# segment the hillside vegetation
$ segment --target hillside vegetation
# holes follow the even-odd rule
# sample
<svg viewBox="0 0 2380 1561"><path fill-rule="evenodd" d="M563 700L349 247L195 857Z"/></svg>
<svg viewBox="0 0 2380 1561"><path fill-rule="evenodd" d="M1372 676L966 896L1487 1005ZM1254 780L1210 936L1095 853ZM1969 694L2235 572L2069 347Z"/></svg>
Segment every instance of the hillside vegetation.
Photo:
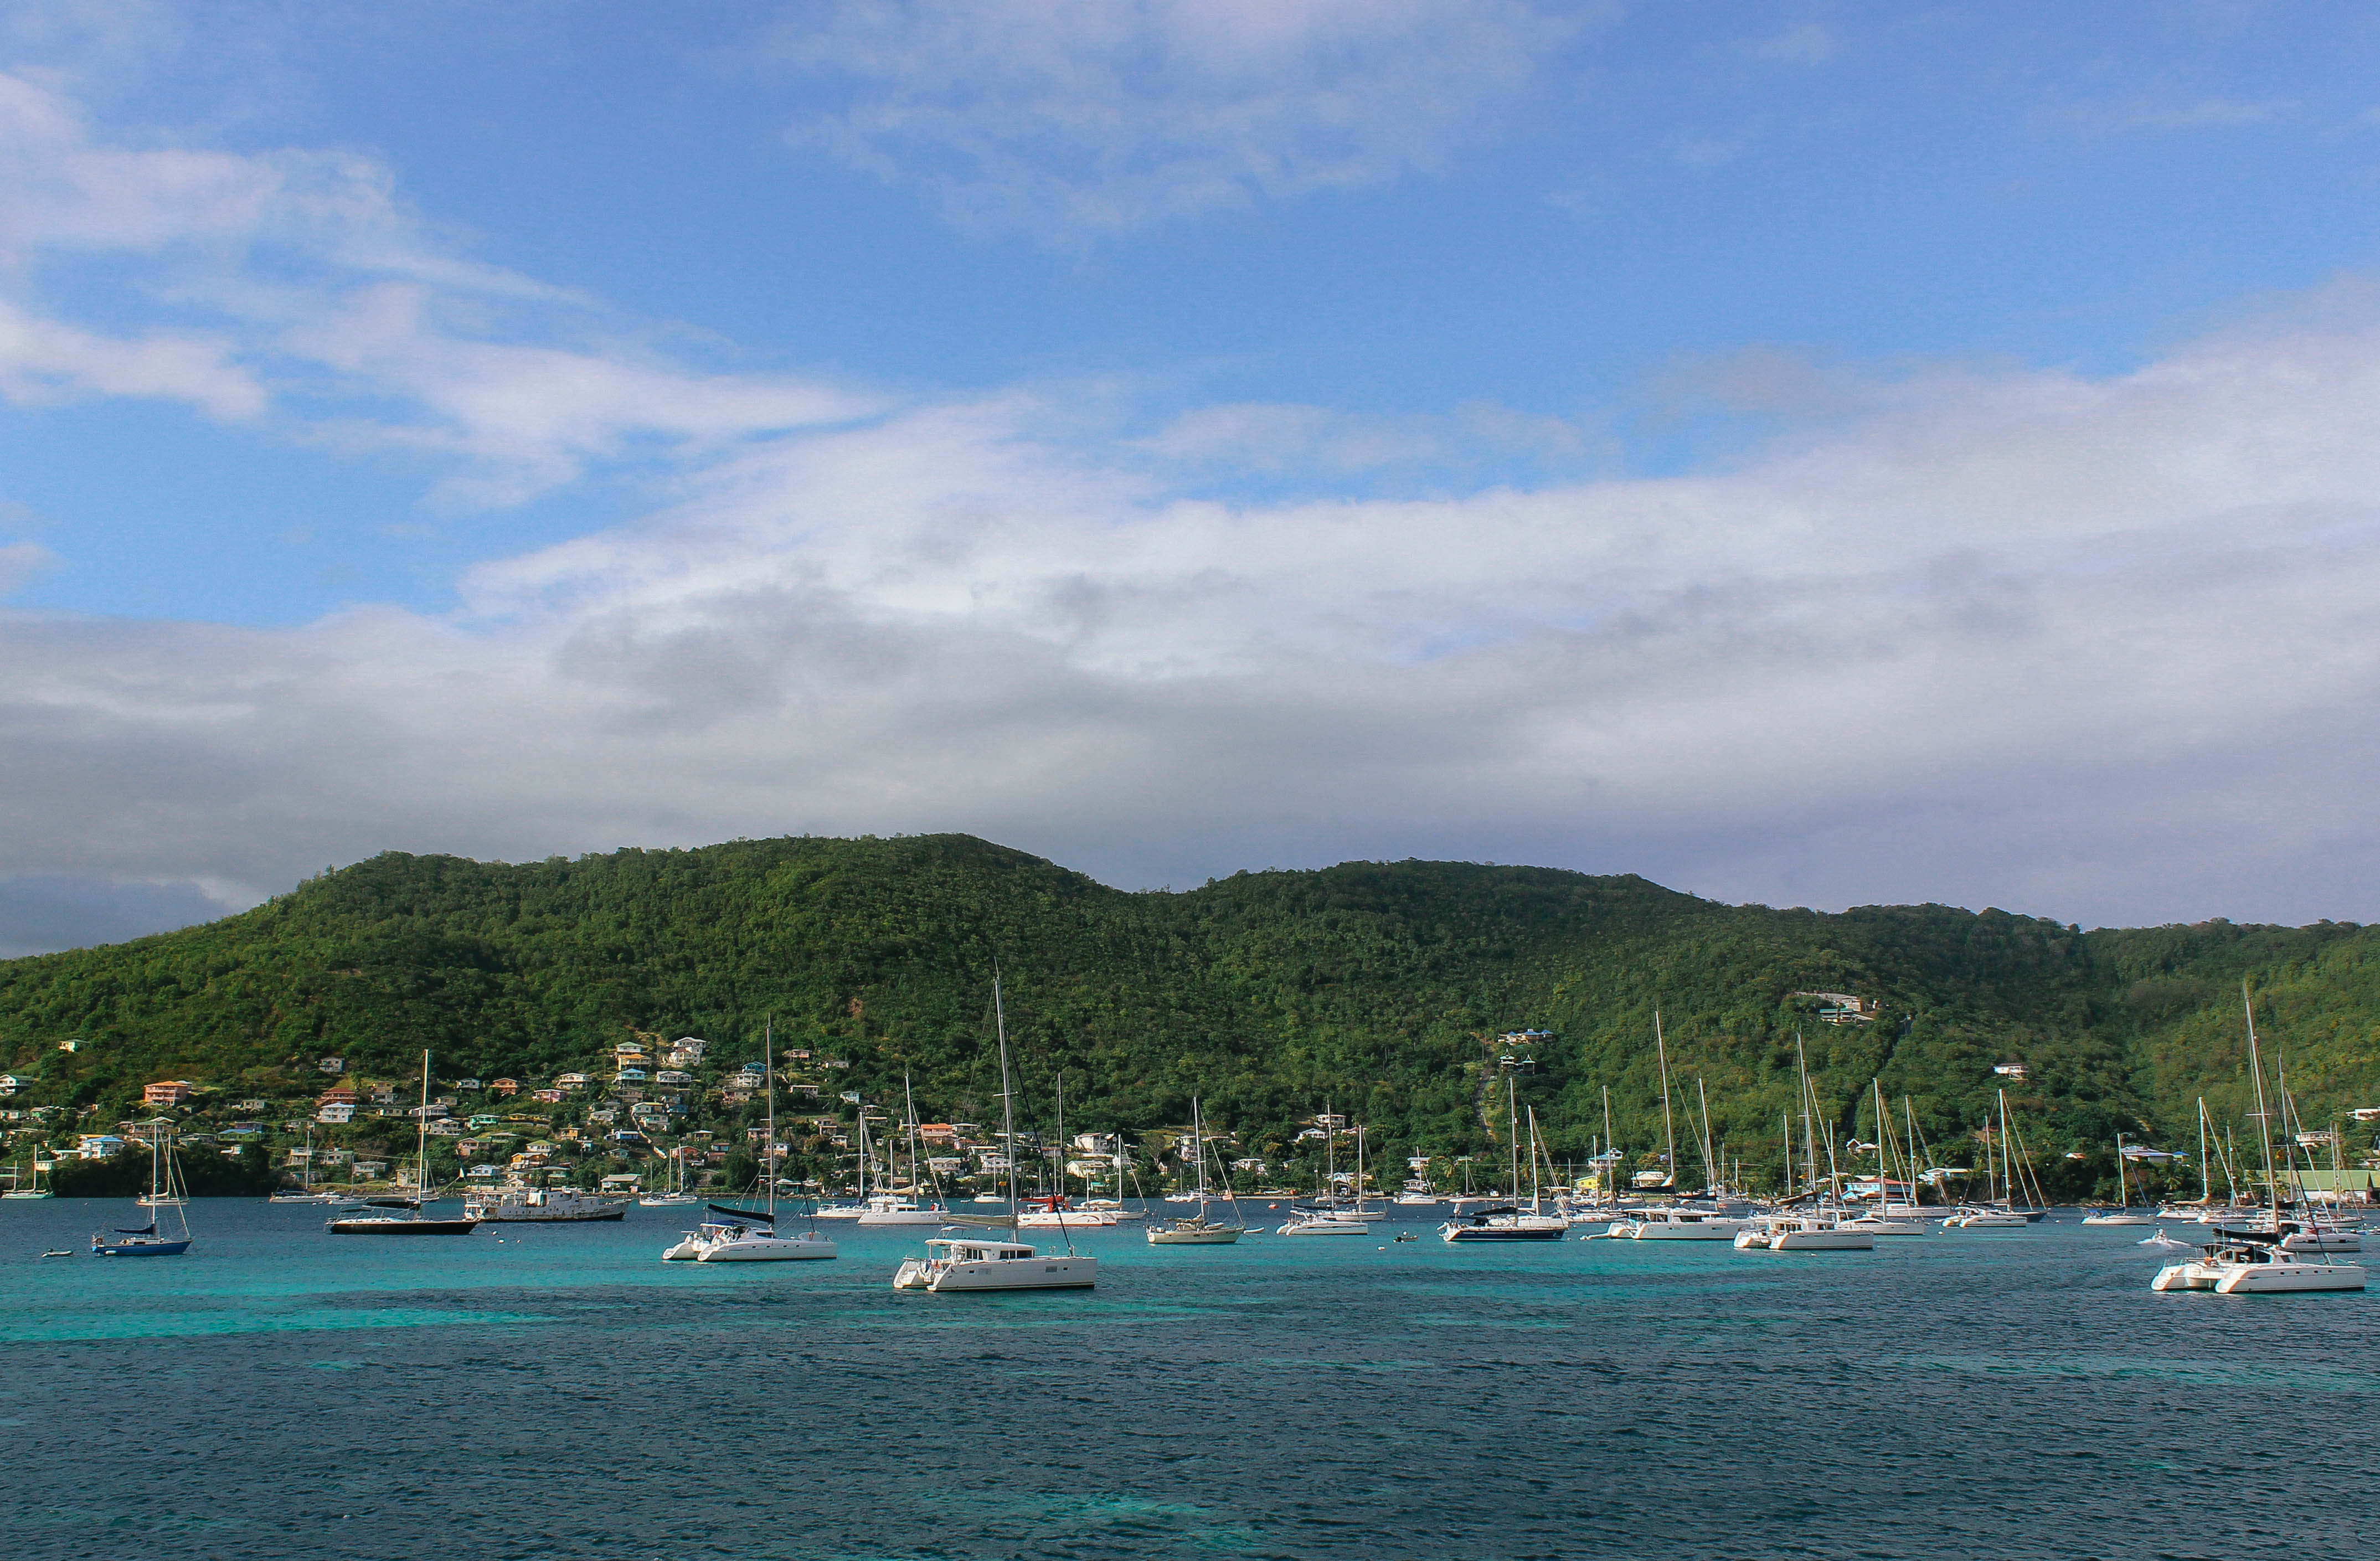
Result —
<svg viewBox="0 0 2380 1561"><path fill-rule="evenodd" d="M2092 931L2014 914L1926 905L1821 913L1711 903L1633 877L1421 861L1236 875L1185 892L1123 893L1031 856L964 836L880 840L783 839L512 865L389 853L322 877L242 915L128 944L0 962L0 1058L27 1083L11 1103L94 1107L86 1119L136 1115L142 1083L172 1077L281 1103L319 1089L318 1057L344 1057L350 1075L407 1079L431 1047L440 1075L544 1077L595 1064L631 1034L706 1035L729 1061L758 1055L765 1019L781 1045L848 1062L830 1083L882 1100L912 1078L923 1115L979 1121L999 1117L990 1036L992 971L1002 970L1026 1111L1046 1127L1062 1067L1069 1130L1186 1122L1192 1093L1245 1144L1281 1143L1328 1101L1366 1122L1382 1153L1449 1156L1497 1149L1507 1071L1559 1156L1584 1158L1609 1107L1620 1142L1633 1151L1660 1141L1654 1014L1658 1010L1683 1113L1706 1091L1713 1132L1747 1163L1774 1156L1779 1118L1795 1101L1795 1037L1845 1131L1874 1135L1857 1110L1874 1076L1937 1146L1972 1131L1993 1107L1996 1063L2025 1064L2010 1101L2036 1147L2105 1153L2118 1130L2194 1149L2197 1097L2227 1123L2245 1119L2241 979L2311 1126L2380 1097L2380 975L2366 928L2204 926ZM1824 1023L1804 990L1847 991L1874 1005L1869 1023ZM1552 1033L1506 1069L1496 1037L1522 1027Z"/></svg>

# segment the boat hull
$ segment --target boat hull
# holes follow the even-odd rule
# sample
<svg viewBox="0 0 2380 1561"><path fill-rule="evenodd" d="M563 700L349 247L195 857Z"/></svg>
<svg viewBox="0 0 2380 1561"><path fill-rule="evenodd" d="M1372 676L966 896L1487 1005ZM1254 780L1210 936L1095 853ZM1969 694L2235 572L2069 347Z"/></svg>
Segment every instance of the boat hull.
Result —
<svg viewBox="0 0 2380 1561"><path fill-rule="evenodd" d="M856 1224L861 1227L938 1227L946 1222L945 1211L929 1209L913 1210L870 1211L857 1216Z"/></svg>
<svg viewBox="0 0 2380 1561"><path fill-rule="evenodd" d="M1641 1241L1731 1241L1743 1228L1741 1222L1723 1219L1705 1219L1692 1222L1630 1222L1627 1233L1630 1239Z"/></svg>
<svg viewBox="0 0 2380 1561"><path fill-rule="evenodd" d="M1442 1238L1447 1243L1464 1244L1478 1242L1540 1241L1559 1241L1567 1236L1567 1227L1560 1225L1505 1227L1460 1226L1441 1229Z"/></svg>
<svg viewBox="0 0 2380 1561"><path fill-rule="evenodd" d="M929 1260L906 1259L893 1278L893 1288L943 1293L1095 1288L1098 1260L1088 1256L1037 1256L1022 1259L986 1259L936 1264Z"/></svg>
<svg viewBox="0 0 2380 1561"><path fill-rule="evenodd" d="M1200 1229L1188 1229L1152 1228L1145 1231L1146 1240L1152 1245L1212 1245L1235 1243L1245 1231L1241 1228L1211 1228Z"/></svg>
<svg viewBox="0 0 2380 1561"><path fill-rule="evenodd" d="M1874 1251L1875 1236L1869 1232L1836 1228L1828 1230L1788 1230L1772 1235L1766 1250L1785 1252L1797 1251Z"/></svg>
<svg viewBox="0 0 2380 1561"><path fill-rule="evenodd" d="M2082 1218L2082 1224L2091 1226L2129 1226L2146 1227L2155 1225L2157 1221L2154 1216L2124 1214L2089 1215Z"/></svg>
<svg viewBox="0 0 2380 1561"><path fill-rule="evenodd" d="M1308 1221L1293 1221L1279 1228L1276 1233L1282 1236L1366 1236L1370 1234L1368 1224L1348 1221L1312 1220Z"/></svg>
<svg viewBox="0 0 2380 1561"><path fill-rule="evenodd" d="M186 1253L191 1244L190 1239L104 1244L95 1241L92 1248L94 1255L115 1257L145 1257L180 1255Z"/></svg>
<svg viewBox="0 0 2380 1561"><path fill-rule="evenodd" d="M468 1236L480 1222L471 1218L446 1219L353 1218L326 1221L325 1231L336 1235L401 1236Z"/></svg>
<svg viewBox="0 0 2380 1561"><path fill-rule="evenodd" d="M2219 1279L2213 1288L2217 1294L2268 1294L2359 1291L2365 1289L2365 1275L2360 1265L2299 1264L2245 1265Z"/></svg>
<svg viewBox="0 0 2380 1561"><path fill-rule="evenodd" d="M705 1263L832 1260L838 1255L835 1243L830 1240L767 1236L747 1236L705 1246L696 1254L695 1261Z"/></svg>

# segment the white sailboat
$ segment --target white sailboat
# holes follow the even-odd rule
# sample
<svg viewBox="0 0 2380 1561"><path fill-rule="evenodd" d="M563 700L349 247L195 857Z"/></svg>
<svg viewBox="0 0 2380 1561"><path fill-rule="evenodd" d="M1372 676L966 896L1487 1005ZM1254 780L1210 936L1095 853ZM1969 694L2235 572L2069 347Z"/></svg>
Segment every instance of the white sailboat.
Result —
<svg viewBox="0 0 2380 1561"><path fill-rule="evenodd" d="M921 1203L917 1195L922 1168L931 1174L919 1151L918 1124L910 1081L905 1073L905 1127L909 1155L909 1192L904 1193L880 1185L876 1195L867 1200L866 1210L856 1219L862 1227L939 1227L947 1221L948 1213L937 1187L928 1201Z"/></svg>
<svg viewBox="0 0 2380 1561"><path fill-rule="evenodd" d="M994 1236L937 1238L927 1241L925 1257L904 1259L892 1280L892 1289L937 1293L1091 1288L1096 1285L1098 1258L1074 1252L1069 1240L1066 1254L1042 1253L1020 1238L1014 1104L1004 1029L1004 1010L999 975L995 972L993 986L1003 1111L1003 1136L1012 1215L1006 1221L960 1215L951 1216L951 1223L994 1229L1006 1225L1006 1239Z"/></svg>
<svg viewBox="0 0 2380 1561"><path fill-rule="evenodd" d="M703 1263L764 1262L831 1260L838 1256L836 1243L811 1231L797 1236L777 1232L775 1204L778 1167L773 1116L774 1103L772 1016L764 1022L764 1071L767 1097L766 1134L761 1178L766 1186L766 1208L760 1212L710 1204L714 1217L662 1253L665 1261L689 1259Z"/></svg>
<svg viewBox="0 0 2380 1561"><path fill-rule="evenodd" d="M43 1158L37 1151L28 1153L29 1178L12 1176L12 1184L8 1191L0 1193L0 1200L25 1201L53 1198L54 1192L41 1185L42 1176L53 1168L55 1161Z"/></svg>
<svg viewBox="0 0 2380 1561"><path fill-rule="evenodd" d="M692 1207L702 1201L685 1186L685 1145L681 1144L669 1151L667 1157L669 1179L666 1191L643 1193L637 1201L640 1207Z"/></svg>
<svg viewBox="0 0 2380 1561"><path fill-rule="evenodd" d="M267 1202L276 1204L330 1204L343 1201L340 1195L315 1190L312 1184L314 1161L311 1127L309 1123L303 1155L300 1187L297 1189L277 1189L270 1194Z"/></svg>
<svg viewBox="0 0 2380 1561"><path fill-rule="evenodd" d="M1325 1192L1318 1206L1300 1208L1275 1233L1283 1236L1368 1236L1370 1223L1356 1212L1344 1209L1339 1201L1335 1167L1336 1118L1330 1100L1326 1098L1325 1120L1326 1170Z"/></svg>
<svg viewBox="0 0 2380 1561"><path fill-rule="evenodd" d="M1985 1163L1987 1179L1987 1202L1982 1204L1962 1204L1942 1225L1945 1230L2023 1229L2038 1222L2045 1211L2033 1208L2030 1191L2024 1188L2025 1172L2021 1168L2016 1141L2009 1120L2005 1088L1997 1092L1999 1124L1998 1146L2000 1160L1998 1183L2005 1192L1996 1199L1990 1197L1993 1171L1991 1145L1987 1144ZM2021 1191L2026 1199L2026 1207L2020 1209L2015 1202Z"/></svg>
<svg viewBox="0 0 2380 1561"><path fill-rule="evenodd" d="M2119 1131L2116 1136L2116 1142L2119 1185L2119 1207L2115 1210L2101 1210L2084 1216L2081 1224L2102 1226L2150 1226L2155 1224L2155 1216L2143 1207L2136 1212L2130 1204L2127 1162L2124 1153L2125 1134Z"/></svg>
<svg viewBox="0 0 2380 1561"><path fill-rule="evenodd" d="M1199 1099L1194 1095L1192 1137L1196 1168L1195 1198L1196 1213L1146 1229L1145 1234L1149 1245L1216 1245L1235 1243L1247 1230L1245 1224L1211 1222L1207 1218L1207 1147ZM1231 1201L1236 1214L1236 1200Z"/></svg>

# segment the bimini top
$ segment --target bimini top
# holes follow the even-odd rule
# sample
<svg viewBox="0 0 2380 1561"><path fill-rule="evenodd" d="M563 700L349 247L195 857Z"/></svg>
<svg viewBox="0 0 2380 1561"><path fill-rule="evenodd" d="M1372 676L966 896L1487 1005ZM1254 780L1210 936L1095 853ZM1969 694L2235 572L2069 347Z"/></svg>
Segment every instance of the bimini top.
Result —
<svg viewBox="0 0 2380 1561"><path fill-rule="evenodd" d="M1037 1253L1032 1246L977 1239L948 1238L930 1240L926 1243L929 1251L941 1248L947 1256L962 1261L1033 1258Z"/></svg>

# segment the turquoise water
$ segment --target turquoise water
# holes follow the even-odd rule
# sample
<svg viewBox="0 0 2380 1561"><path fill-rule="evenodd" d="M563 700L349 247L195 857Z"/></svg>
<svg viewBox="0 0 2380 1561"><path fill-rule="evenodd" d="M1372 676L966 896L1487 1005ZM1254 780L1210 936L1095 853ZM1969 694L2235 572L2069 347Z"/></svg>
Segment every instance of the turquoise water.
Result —
<svg viewBox="0 0 2380 1561"><path fill-rule="evenodd" d="M1251 1238L1233 1248L1148 1248L1134 1228L1076 1238L1103 1260L1097 1291L1003 1297L894 1294L889 1275L924 1233L840 1229L834 1264L702 1265L658 1262L687 1210L635 1210L622 1225L520 1228L415 1241L325 1236L322 1209L205 1201L189 1209L199 1244L183 1259L95 1260L81 1252L92 1228L132 1222L124 1204L0 1204L6 1555L18 1558L477 1558L1352 1557L2343 1557L2373 1555L2380 1512L2362 1491L2380 1378L2380 1297L2228 1298L2152 1294L2138 1230L2078 1225L1883 1241L1875 1253L1742 1254L1725 1246L1606 1242L1486 1247L1371 1240Z"/></svg>

